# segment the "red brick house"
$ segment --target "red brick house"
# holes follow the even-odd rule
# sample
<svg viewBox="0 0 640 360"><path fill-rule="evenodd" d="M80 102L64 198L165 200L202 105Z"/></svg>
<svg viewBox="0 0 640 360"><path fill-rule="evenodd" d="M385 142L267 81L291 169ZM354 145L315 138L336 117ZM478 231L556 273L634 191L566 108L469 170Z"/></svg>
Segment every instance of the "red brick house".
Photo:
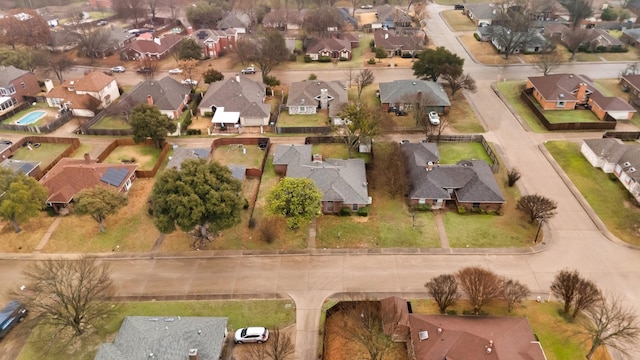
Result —
<svg viewBox="0 0 640 360"><path fill-rule="evenodd" d="M202 48L202 59L213 58L211 59L217 58L232 50L235 46L237 37L236 29L219 30L203 29L199 29L188 36L198 43Z"/></svg>
<svg viewBox="0 0 640 360"><path fill-rule="evenodd" d="M19 69L13 66L0 66L0 118L10 113L25 102L35 102L36 97L41 91L35 74L28 71Z"/></svg>
<svg viewBox="0 0 640 360"><path fill-rule="evenodd" d="M168 34L161 37L152 37L151 39L139 38L126 46L121 52L121 58L124 60L135 60L143 58L158 59L163 59L174 51L179 43L184 39L184 35L172 34Z"/></svg>
<svg viewBox="0 0 640 360"><path fill-rule="evenodd" d="M600 120L603 120L607 114L617 120L630 120L636 111L634 108L621 98L604 96L596 88L590 78L583 75L573 74L553 74L548 76L529 77L526 86L527 89L533 89L533 96L544 110L573 110L580 106L590 109Z"/></svg>

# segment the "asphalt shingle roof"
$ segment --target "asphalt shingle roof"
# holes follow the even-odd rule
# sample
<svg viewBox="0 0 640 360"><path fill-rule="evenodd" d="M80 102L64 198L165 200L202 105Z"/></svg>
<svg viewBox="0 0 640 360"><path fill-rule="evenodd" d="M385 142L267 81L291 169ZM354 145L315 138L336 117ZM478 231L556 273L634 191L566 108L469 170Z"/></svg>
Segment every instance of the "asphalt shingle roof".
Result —
<svg viewBox="0 0 640 360"><path fill-rule="evenodd" d="M41 162L24 161L20 160L6 159L0 163L0 167L8 169L16 173L21 173L27 175L39 166Z"/></svg>
<svg viewBox="0 0 640 360"><path fill-rule="evenodd" d="M102 343L94 360L124 360L145 359L166 360L187 359L190 349L197 349L200 360L217 360L221 357L222 348L227 331L228 318L200 317L170 317L126 316L113 343Z"/></svg>
<svg viewBox="0 0 640 360"><path fill-rule="evenodd" d="M169 76L167 76L159 80L147 80L141 83L131 90L127 97L133 104L147 103L148 96L151 96L153 103L158 109L167 111L179 109L183 102L186 95L190 93L190 88L182 85L176 80Z"/></svg>
<svg viewBox="0 0 640 360"><path fill-rule="evenodd" d="M11 83L13 81L29 72L25 70L18 69L12 65L8 66L0 66L0 87L7 88Z"/></svg>
<svg viewBox="0 0 640 360"><path fill-rule="evenodd" d="M300 82L296 82L291 84L287 103L287 107L293 106L318 104L319 98L320 100L321 89L327 89L328 95L330 98L329 106L330 116L335 116L339 113L341 106L339 105L346 103L348 100L346 85L340 81L331 81L327 82L323 81L304 81Z"/></svg>
<svg viewBox="0 0 640 360"><path fill-rule="evenodd" d="M177 147L173 149L173 153L171 157L166 166L167 169L176 168L174 169L180 170L183 162L187 160L198 159L203 159L207 160L209 157L210 149L204 148L187 148Z"/></svg>
<svg viewBox="0 0 640 360"><path fill-rule="evenodd" d="M198 109L205 109L205 111L211 111L212 106L218 107L224 107L224 112L239 112L241 117L265 117L270 115L270 105L262 103L265 96L266 87L263 83L254 81L243 75L237 75L237 76L211 84L200 104Z"/></svg>
<svg viewBox="0 0 640 360"><path fill-rule="evenodd" d="M380 92L380 97L381 103L405 103L410 101L417 102L417 94L422 93L422 98L425 98L429 106L450 106L451 104L447 95L441 85L435 82L422 80L394 80L396 81L379 84Z"/></svg>

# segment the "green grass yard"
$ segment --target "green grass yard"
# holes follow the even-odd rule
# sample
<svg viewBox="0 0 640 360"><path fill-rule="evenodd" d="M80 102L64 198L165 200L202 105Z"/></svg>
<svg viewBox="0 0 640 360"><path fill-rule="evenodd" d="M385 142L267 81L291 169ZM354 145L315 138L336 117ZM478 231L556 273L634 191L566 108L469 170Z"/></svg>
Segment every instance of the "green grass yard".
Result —
<svg viewBox="0 0 640 360"><path fill-rule="evenodd" d="M111 342L118 331L125 316L181 317L193 316L228 317L228 329L231 337L234 330L248 325L259 324L272 329L276 327L282 328L295 323L295 303L290 300L243 300L239 301L221 301L167 302L161 301L124 303L117 309L117 314L99 323L94 331L84 336L81 342L75 346L67 347L67 352L60 354L47 354L45 358L37 349L39 348L37 337L51 335L44 327L36 327L17 360L43 359L56 360L65 360L70 358L80 360L89 360L94 358L99 345L104 342Z"/></svg>
<svg viewBox="0 0 640 360"><path fill-rule="evenodd" d="M542 125L531 111L520 99L520 93L526 83L523 81L504 81L498 83L497 86L499 91L509 104L522 119L534 132L548 132L544 126Z"/></svg>
<svg viewBox="0 0 640 360"><path fill-rule="evenodd" d="M327 110L318 110L318 113L305 115L300 114L294 115L290 115L286 109L278 114L277 127L319 127L328 126L329 121L328 112Z"/></svg>
<svg viewBox="0 0 640 360"><path fill-rule="evenodd" d="M265 151L259 149L257 145L248 145L244 146L232 145L226 145L216 148L213 154L213 159L219 163L225 165L243 165L250 168L258 168L261 166L264 156L266 156Z"/></svg>
<svg viewBox="0 0 640 360"><path fill-rule="evenodd" d="M592 167L588 161L581 155L579 144L563 141L550 141L545 143L546 147L590 205L612 233L622 240L634 245L640 245L640 208L633 205L626 190L615 177L606 174L599 169Z"/></svg>
<svg viewBox="0 0 640 360"><path fill-rule="evenodd" d="M440 164L456 164L458 161L466 159L476 159L485 160L491 166L492 162L488 155L481 144L477 142L463 143L448 143L442 142L437 145L440 155Z"/></svg>
<svg viewBox="0 0 640 360"><path fill-rule="evenodd" d="M475 32L477 29L477 27L470 18L463 14L462 10L446 10L440 13L449 26L454 32L467 31L471 31Z"/></svg>
<svg viewBox="0 0 640 360"><path fill-rule="evenodd" d="M40 147L32 147L32 151L25 147L19 148L13 155L12 159L14 160L31 161L40 162L40 168L43 169L48 166L62 153L71 145L67 144L63 144L41 143Z"/></svg>
<svg viewBox="0 0 640 360"><path fill-rule="evenodd" d="M116 116L106 116L96 123L92 128L97 129L131 129L130 125L122 117Z"/></svg>
<svg viewBox="0 0 640 360"><path fill-rule="evenodd" d="M120 164L124 161L135 159L135 162L141 170L151 170L158 160L161 150L157 147L145 145L129 145L125 146L117 146L102 163Z"/></svg>

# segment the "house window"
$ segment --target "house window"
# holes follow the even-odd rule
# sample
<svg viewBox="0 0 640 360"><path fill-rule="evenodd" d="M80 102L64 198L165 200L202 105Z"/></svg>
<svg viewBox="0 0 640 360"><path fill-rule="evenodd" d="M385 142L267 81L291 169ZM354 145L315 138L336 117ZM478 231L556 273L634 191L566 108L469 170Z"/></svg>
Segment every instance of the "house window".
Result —
<svg viewBox="0 0 640 360"><path fill-rule="evenodd" d="M327 202L327 211L329 212L333 212L334 210L334 203L332 202Z"/></svg>
<svg viewBox="0 0 640 360"><path fill-rule="evenodd" d="M556 107L561 108L565 107L566 103L565 101L558 101Z"/></svg>
<svg viewBox="0 0 640 360"><path fill-rule="evenodd" d="M307 106L299 106L298 111L298 113L305 113L307 112L306 107Z"/></svg>
<svg viewBox="0 0 640 360"><path fill-rule="evenodd" d="M352 204L352 211L357 211L359 209L358 204Z"/></svg>
<svg viewBox="0 0 640 360"><path fill-rule="evenodd" d="M473 203L472 206L473 209L480 209L480 203Z"/></svg>
<svg viewBox="0 0 640 360"><path fill-rule="evenodd" d="M418 201L419 204L424 204L426 203L426 199L422 198L421 197Z"/></svg>
<svg viewBox="0 0 640 360"><path fill-rule="evenodd" d="M26 85L24 81L23 82L22 80L20 84L23 89L27 88L26 87Z"/></svg>

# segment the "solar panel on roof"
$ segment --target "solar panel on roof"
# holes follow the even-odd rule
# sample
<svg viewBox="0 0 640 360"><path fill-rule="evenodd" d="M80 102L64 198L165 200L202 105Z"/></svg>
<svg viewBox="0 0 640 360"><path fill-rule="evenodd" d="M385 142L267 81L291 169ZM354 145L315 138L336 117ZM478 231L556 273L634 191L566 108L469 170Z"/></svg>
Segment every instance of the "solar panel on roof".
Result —
<svg viewBox="0 0 640 360"><path fill-rule="evenodd" d="M109 168L105 174L101 177L101 181L113 186L117 187L123 182L129 171L125 168Z"/></svg>

